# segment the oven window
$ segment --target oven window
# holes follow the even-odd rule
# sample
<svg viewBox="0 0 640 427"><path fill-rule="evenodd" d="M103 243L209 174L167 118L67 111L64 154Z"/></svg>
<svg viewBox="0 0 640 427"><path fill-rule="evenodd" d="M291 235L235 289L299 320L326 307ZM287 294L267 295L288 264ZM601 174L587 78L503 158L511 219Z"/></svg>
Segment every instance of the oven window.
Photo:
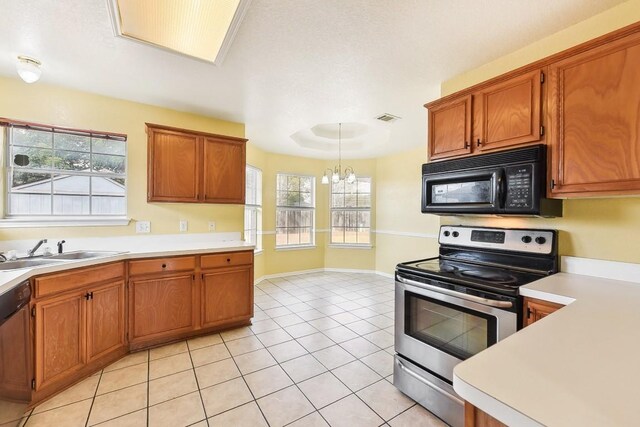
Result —
<svg viewBox="0 0 640 427"><path fill-rule="evenodd" d="M491 179L486 180L465 182L433 184L431 187L431 202L434 204L488 204L492 203L491 196Z"/></svg>
<svg viewBox="0 0 640 427"><path fill-rule="evenodd" d="M462 360L466 359L496 343L497 322L495 317L490 315L420 295L406 292L405 297L406 310L405 315L405 333L410 336Z"/></svg>

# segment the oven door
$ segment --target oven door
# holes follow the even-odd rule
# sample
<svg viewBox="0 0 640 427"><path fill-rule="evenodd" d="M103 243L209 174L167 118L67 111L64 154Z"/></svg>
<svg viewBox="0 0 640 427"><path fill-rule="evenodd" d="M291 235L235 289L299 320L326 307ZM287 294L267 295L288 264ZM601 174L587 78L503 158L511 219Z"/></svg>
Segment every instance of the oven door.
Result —
<svg viewBox="0 0 640 427"><path fill-rule="evenodd" d="M398 276L396 282L395 309L395 348L396 352L451 383L453 379L453 369L457 364L516 332L517 324L517 313L509 311L515 302L478 297L439 287L433 284L419 282Z"/></svg>
<svg viewBox="0 0 640 427"><path fill-rule="evenodd" d="M501 213L504 208L504 169L499 168L435 174L424 174L422 185L422 212L438 214L480 214Z"/></svg>

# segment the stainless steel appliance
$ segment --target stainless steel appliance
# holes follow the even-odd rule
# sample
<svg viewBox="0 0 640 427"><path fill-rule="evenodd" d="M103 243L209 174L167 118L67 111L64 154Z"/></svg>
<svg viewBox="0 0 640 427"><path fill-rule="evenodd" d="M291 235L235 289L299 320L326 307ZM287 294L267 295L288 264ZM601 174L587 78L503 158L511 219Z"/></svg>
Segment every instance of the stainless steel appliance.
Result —
<svg viewBox="0 0 640 427"><path fill-rule="evenodd" d="M514 333L522 326L522 302L518 292L520 286L557 272L557 236L554 230L509 229L458 226L441 226L439 257L398 264L396 268L395 311L395 346L394 385L409 396L454 427L464 426L464 402L453 390L453 369L459 363Z"/></svg>
<svg viewBox="0 0 640 427"><path fill-rule="evenodd" d="M525 148L463 158L427 163L422 166L422 212L443 215L487 214L556 217L562 215L562 200L546 199L546 146L538 145Z"/></svg>
<svg viewBox="0 0 640 427"><path fill-rule="evenodd" d="M28 305L31 293L31 289L28 280L0 295L0 426L18 426L31 397L32 367L32 360L29 331L29 322L30 314Z"/></svg>

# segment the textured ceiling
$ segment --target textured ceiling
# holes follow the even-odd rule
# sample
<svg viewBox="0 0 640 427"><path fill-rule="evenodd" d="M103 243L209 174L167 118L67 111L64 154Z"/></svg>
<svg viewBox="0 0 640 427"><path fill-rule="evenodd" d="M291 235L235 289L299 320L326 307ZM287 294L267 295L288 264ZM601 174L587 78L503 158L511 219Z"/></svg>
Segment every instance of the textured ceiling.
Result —
<svg viewBox="0 0 640 427"><path fill-rule="evenodd" d="M15 77L15 56L22 54L34 56L43 62L42 82L246 123L246 135L252 142L268 151L322 158L335 158L337 153L294 142L291 136L319 124L343 122L367 123L383 112L402 117L399 121L383 127L375 144L362 143L359 149L344 154L353 158L373 157L424 145L426 132L424 103L437 97L441 81L508 53L622 2L618 0L395 0L253 0L225 60L220 67L114 36L106 0L0 0L0 74Z"/></svg>

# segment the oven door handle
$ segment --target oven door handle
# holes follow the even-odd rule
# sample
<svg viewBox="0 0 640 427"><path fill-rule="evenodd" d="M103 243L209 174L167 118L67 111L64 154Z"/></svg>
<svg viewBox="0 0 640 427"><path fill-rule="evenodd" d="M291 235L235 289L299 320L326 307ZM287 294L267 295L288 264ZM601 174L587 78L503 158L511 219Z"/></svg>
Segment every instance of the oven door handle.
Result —
<svg viewBox="0 0 640 427"><path fill-rule="evenodd" d="M464 405L464 401L444 390L434 383L414 372L405 366L401 361L396 358L395 361L399 369L404 373L410 376L420 382L426 385L449 398L455 400L459 405Z"/></svg>
<svg viewBox="0 0 640 427"><path fill-rule="evenodd" d="M459 298L478 303L483 305L500 308L511 308L514 304L509 301L503 301L488 299L455 291L448 289L439 287L408 279L398 276L398 280L403 283L427 289L435 292Z"/></svg>

